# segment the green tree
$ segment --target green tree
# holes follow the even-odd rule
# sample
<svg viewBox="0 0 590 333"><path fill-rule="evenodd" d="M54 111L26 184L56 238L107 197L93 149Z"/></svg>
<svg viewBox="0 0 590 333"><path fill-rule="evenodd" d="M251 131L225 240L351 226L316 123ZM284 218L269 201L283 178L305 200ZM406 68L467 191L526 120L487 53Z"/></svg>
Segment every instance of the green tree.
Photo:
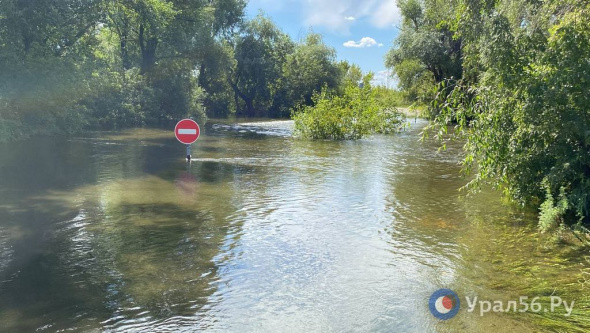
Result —
<svg viewBox="0 0 590 333"><path fill-rule="evenodd" d="M335 50L324 44L321 34L309 33L300 43L294 43L289 36L285 34L269 19L260 13L255 19L247 23L242 33L235 37L233 53L226 47L223 55L211 60L212 64L222 58L229 69L229 85L233 90L236 109L239 115L263 117L285 117L289 115L291 108L301 103L312 105L312 95L326 86L330 89L337 89L342 86L342 70L335 58ZM207 78L208 82L215 82L215 78ZM217 82L216 87L223 88L221 82ZM227 58L233 54L233 61Z"/></svg>
<svg viewBox="0 0 590 333"><path fill-rule="evenodd" d="M454 7L451 2L435 0L424 1L416 0L405 0L397 2L403 17L402 29L394 42L394 46L386 56L386 66L394 69L400 81L400 88L408 91L410 98L426 100L432 97L426 94L432 86L432 82L440 82L446 78L462 78L462 56L461 39L455 37L449 20L454 17Z"/></svg>
<svg viewBox="0 0 590 333"><path fill-rule="evenodd" d="M240 105L239 98L232 88L231 83L233 79L231 75L236 66L236 60L234 56L234 50L230 43L226 40L222 40L211 45L205 55L199 71L199 86L203 88L207 93L204 102L207 111L207 115L213 117L225 117L236 113L236 107Z"/></svg>
<svg viewBox="0 0 590 333"><path fill-rule="evenodd" d="M106 7L109 20L108 25L119 37L124 68L129 68L136 58L142 74L151 72L157 63L173 61L180 58L192 60L196 62L201 61L206 53L205 47L213 43L216 36L222 35L233 29L242 22L245 5L245 1L239 0L192 1L180 0L164 1L160 0L106 0ZM132 51L140 53L138 58L131 55Z"/></svg>
<svg viewBox="0 0 590 333"><path fill-rule="evenodd" d="M215 96L219 95L212 84L201 78L217 68L208 71L206 66L219 49L221 42L220 38L231 32L242 21L245 2L241 0L187 1L176 0L172 1L150 0L133 1L125 0L108 1L109 27L119 38L121 65L123 77L130 68L140 67L139 74L145 77L146 82L142 86L148 89L139 102L146 121L154 123L186 116L193 116L203 119L205 115L201 103L209 101L202 89L212 89ZM136 85L124 88L130 91L138 90ZM136 84L142 81L133 80L129 81ZM136 75L135 70L127 74ZM128 81L124 77L124 84Z"/></svg>
<svg viewBox="0 0 590 333"><path fill-rule="evenodd" d="M523 204L537 205L544 200L540 216L545 230L561 223L589 222L590 196L590 103L587 92L590 88L590 24L584 18L590 14L590 6L587 2L574 1L520 2L521 7L502 2L465 1L460 4L456 31L465 41L466 72L470 74L461 81L450 81L440 84L438 96L431 107L439 114L433 127L443 133L449 123L457 122L456 136L467 140L465 166L468 171L477 167L477 176L472 185L487 182L504 189L506 193Z"/></svg>
<svg viewBox="0 0 590 333"><path fill-rule="evenodd" d="M292 53L295 46L288 35L284 34L271 20L260 13L257 17L245 25L243 34L238 35L234 53L236 62L232 72L230 84L235 94L238 112L242 115L250 117L263 116L272 106L273 97L278 89L283 75L283 70L288 54Z"/></svg>
<svg viewBox="0 0 590 333"><path fill-rule="evenodd" d="M313 104L312 97L315 92L319 92L325 85L328 89L335 89L341 86L341 80L343 74L339 65L336 61L336 53L334 49L326 45L323 40L321 35L311 32L299 43L289 55L284 68L284 78L281 99L276 99L274 108L280 110L280 115L287 116L289 111L292 107L301 103L308 105Z"/></svg>
<svg viewBox="0 0 590 333"><path fill-rule="evenodd" d="M0 138L17 137L24 126L39 133L70 132L78 130L90 122L112 126L167 122L180 117L193 116L204 118L203 104L206 96L198 81L206 59L242 22L245 0L188 1L184 0L90 0L86 1L66 0L44 1L7 0L0 2L0 119L2 134Z"/></svg>

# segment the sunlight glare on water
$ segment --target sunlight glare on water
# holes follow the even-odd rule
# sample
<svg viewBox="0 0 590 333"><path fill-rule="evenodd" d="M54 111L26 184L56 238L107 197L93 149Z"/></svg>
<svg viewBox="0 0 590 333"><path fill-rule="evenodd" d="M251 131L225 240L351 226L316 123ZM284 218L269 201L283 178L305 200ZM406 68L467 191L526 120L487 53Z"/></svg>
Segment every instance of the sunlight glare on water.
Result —
<svg viewBox="0 0 590 333"><path fill-rule="evenodd" d="M450 145L448 151L438 152L436 142L418 143L423 120L398 135L372 137L354 142L307 141L291 138L292 121L231 124L214 124L204 128L202 137L193 146L192 164L184 163L184 148L167 131L135 130L118 133L98 133L92 137L24 142L0 146L2 179L0 190L0 326L10 331L58 331L68 329L88 330L177 332L198 330L244 332L369 332L451 332L459 330L508 332L533 330L529 323L502 316L477 317L461 314L453 322L442 323L430 314L426 300L434 290L444 287L462 292L491 292L480 283L490 278L479 246L510 226L485 227L477 221L523 219L520 214L501 204L498 196L490 191L470 199L461 198L457 189L467 182L459 175L460 144ZM36 158L26 155L33 143L40 152ZM526 220L518 225L529 231Z"/></svg>

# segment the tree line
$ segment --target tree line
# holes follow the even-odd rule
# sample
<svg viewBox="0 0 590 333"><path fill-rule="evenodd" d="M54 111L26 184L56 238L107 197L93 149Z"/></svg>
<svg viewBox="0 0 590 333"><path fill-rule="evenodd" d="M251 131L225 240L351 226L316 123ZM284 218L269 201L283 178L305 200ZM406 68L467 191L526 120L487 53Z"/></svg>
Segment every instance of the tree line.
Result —
<svg viewBox="0 0 590 333"><path fill-rule="evenodd" d="M234 115L250 117L288 117L294 107L313 104L313 94L325 87L332 91L343 91L348 73L361 70L347 62L337 61L335 50L324 43L322 36L310 31L302 40L294 41L262 13L250 21L245 19L245 0L15 0L2 0L0 4L0 141L22 138L30 134L73 133L91 125L116 127L165 124L183 117L207 118Z"/></svg>
<svg viewBox="0 0 590 333"><path fill-rule="evenodd" d="M451 0L398 0L403 18L401 31L387 57L387 65L394 68L402 87L414 100L428 105L426 113L433 120L428 131L440 139L458 138L465 141L464 171L473 171L476 176L468 187L475 188L487 183L501 190L521 204L540 208L539 221L541 230L553 230L569 226L583 235L590 221L590 96L590 14L590 2L583 0ZM449 125L455 127L454 135L447 133Z"/></svg>

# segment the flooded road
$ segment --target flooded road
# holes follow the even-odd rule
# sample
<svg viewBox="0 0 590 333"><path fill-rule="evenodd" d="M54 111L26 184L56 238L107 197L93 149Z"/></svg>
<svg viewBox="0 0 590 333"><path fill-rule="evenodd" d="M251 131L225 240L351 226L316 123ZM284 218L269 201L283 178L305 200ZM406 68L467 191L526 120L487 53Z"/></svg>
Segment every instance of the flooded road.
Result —
<svg viewBox="0 0 590 333"><path fill-rule="evenodd" d="M467 182L460 174L461 143L450 144L446 151L438 152L437 142L418 142L424 121L412 122L412 127L397 135L372 137L354 142L313 142L291 138L292 122L274 122L207 125L193 147L191 164L184 162L185 147L174 139L172 131L139 129L115 133L94 133L83 138L43 139L0 145L0 331L13 332L105 331L124 332L192 332L196 331L245 332L513 332L551 331L562 324L586 330L575 319L588 314L589 285L584 285L590 265L585 254L571 254L566 247L558 251L536 232L534 213L529 215L503 202L497 192L487 190L467 198L457 191ZM518 313L468 313L465 295L490 300L518 300L520 295L539 296L559 295L579 305L571 317ZM461 297L461 309L455 318L441 322L428 309L428 297L440 287L454 290Z"/></svg>

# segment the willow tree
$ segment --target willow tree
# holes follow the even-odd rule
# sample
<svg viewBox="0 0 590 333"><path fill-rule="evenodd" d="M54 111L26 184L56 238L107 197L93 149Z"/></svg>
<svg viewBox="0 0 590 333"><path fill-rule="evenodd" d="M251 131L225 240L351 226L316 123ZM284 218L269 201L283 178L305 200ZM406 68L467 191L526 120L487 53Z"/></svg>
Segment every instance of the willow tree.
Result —
<svg viewBox="0 0 590 333"><path fill-rule="evenodd" d="M434 83L437 83L449 78L460 78L462 74L462 57L461 38L456 38L452 29L451 22L455 15L453 1L430 0L426 1L416 0L399 0L398 4L403 18L402 26L399 34L394 41L394 46L386 56L386 64L389 68L393 68L399 80L400 87L408 93L410 99L427 99Z"/></svg>
<svg viewBox="0 0 590 333"><path fill-rule="evenodd" d="M466 68L464 80L451 80L442 82L432 107L438 114L433 127L443 134L448 124L457 123L456 135L466 140L466 158L464 162L466 170L477 169L477 176L471 185L490 183L521 203L540 206L540 224L543 231L566 223L580 228L590 222L590 110L590 24L586 18L590 15L590 3L575 0L536 2L522 0L517 2L497 1L463 0L458 7L456 34L463 38Z"/></svg>

